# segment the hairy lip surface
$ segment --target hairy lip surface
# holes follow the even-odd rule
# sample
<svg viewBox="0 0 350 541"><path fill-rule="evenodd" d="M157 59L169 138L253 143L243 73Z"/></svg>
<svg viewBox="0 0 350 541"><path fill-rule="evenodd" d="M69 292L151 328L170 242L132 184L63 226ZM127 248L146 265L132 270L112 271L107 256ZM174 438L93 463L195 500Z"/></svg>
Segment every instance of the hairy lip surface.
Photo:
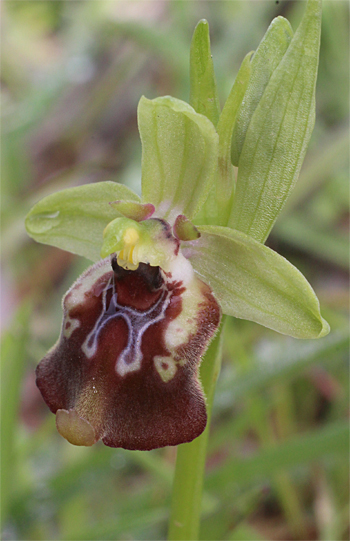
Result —
<svg viewBox="0 0 350 541"><path fill-rule="evenodd" d="M205 399L198 378L200 358L220 322L220 309L209 288L196 277L185 288L180 279L173 280L170 272L166 274L157 268L142 263L136 271L121 269L116 262L107 258L92 267L78 279L63 299L64 315L60 338L37 367L37 384L51 411L65 410L65 414L59 413L57 425L60 433L70 441L78 445L89 445L100 439L108 446L144 450L191 441L203 431L206 425Z"/></svg>

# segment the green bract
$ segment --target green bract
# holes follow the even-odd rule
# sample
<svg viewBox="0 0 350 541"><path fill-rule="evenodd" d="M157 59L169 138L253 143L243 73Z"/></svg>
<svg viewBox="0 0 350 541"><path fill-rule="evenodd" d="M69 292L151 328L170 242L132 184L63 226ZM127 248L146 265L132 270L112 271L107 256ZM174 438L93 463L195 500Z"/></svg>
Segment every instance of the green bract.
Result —
<svg viewBox="0 0 350 541"><path fill-rule="evenodd" d="M265 241L297 180L314 124L315 112L315 87L317 74L321 19L321 2L317 0L309 0L304 17L282 59L278 62L287 40L283 42L278 52L274 70L249 122L238 164L237 190L228 225L249 235L261 242ZM258 70L261 76L260 89L265 84L267 73L263 70ZM251 97L248 101L249 112L247 116L242 110L241 115L246 122L252 108ZM235 148L242 144L242 134L237 131L238 142L234 141Z"/></svg>
<svg viewBox="0 0 350 541"><path fill-rule="evenodd" d="M216 83L213 64L210 47L209 28L208 22L203 19L196 26L192 40L190 54L190 105L199 113L204 115L216 126L218 122L220 114L220 105Z"/></svg>
<svg viewBox="0 0 350 541"><path fill-rule="evenodd" d="M282 17L277 17L272 22L254 55L251 62L251 76L244 97L244 103L240 106L237 117L232 136L232 147L231 151L232 163L237 166L251 118L260 101L273 73L282 59L289 45L293 35L293 32L289 22Z"/></svg>
<svg viewBox="0 0 350 541"><path fill-rule="evenodd" d="M243 61L231 91L227 99L219 119L217 129L219 137L218 168L216 188L216 219L214 223L226 225L232 205L235 187L233 167L231 161L231 152L232 130L236 123L238 110L244 97L251 73L251 58L252 52L248 54Z"/></svg>
<svg viewBox="0 0 350 541"><path fill-rule="evenodd" d="M183 264L190 262L196 274L210 286L224 313L254 321L279 332L300 338L317 338L329 333L328 324L321 318L317 297L303 275L288 262L263 244L297 179L314 123L315 85L317 71L321 14L320 0L309 0L304 17L294 36L288 22L280 16L274 20L254 55L249 53L244 60L221 115L219 110L216 85L210 51L208 24L202 20L196 28L191 47L191 105L168 96L151 100L141 97L138 109L138 122L142 145L142 201L130 190L112 181L65 190L41 200L28 214L26 222L27 231L35 240L56 246L96 261L99 257L105 228L111 222L106 230L102 252L104 257L117 252L132 264L136 254L143 254L137 260L150 263L166 260L167 243L157 248L157 238L147 223L164 220L179 246ZM231 157L238 170L236 191ZM152 253L147 260L147 246ZM196 228L190 220L200 225Z"/></svg>

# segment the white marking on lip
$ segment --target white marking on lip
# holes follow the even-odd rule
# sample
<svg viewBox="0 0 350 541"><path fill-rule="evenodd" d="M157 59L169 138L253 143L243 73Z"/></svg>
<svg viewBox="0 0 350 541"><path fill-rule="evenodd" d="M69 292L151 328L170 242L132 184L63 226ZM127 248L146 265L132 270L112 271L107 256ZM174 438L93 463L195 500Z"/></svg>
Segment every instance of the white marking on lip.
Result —
<svg viewBox="0 0 350 541"><path fill-rule="evenodd" d="M85 301L85 294L89 292L98 279L111 270L111 265L110 256L100 261L96 264L85 271L75 282L68 291L64 299L63 306L64 310L68 312Z"/></svg>
<svg viewBox="0 0 350 541"><path fill-rule="evenodd" d="M172 379L176 375L177 368L175 360L170 356L165 357L163 356L154 356L154 365L162 380L166 383Z"/></svg>
<svg viewBox="0 0 350 541"><path fill-rule="evenodd" d="M74 330L80 327L80 322L78 319L72 318L67 314L63 322L62 333L65 338L68 339L70 338Z"/></svg>
<svg viewBox="0 0 350 541"><path fill-rule="evenodd" d="M181 296L182 302L182 309L178 316L170 322L166 329L164 338L166 347L169 351L175 353L175 349L182 345L187 343L191 334L195 334L197 331L197 316L199 312L201 303L206 301L202 294L199 281L195 276L192 281L187 286Z"/></svg>
<svg viewBox="0 0 350 541"><path fill-rule="evenodd" d="M130 372L140 370L143 356L141 352L142 337L147 328L156 323L164 319L166 309L169 305L171 293L163 285L163 291L158 300L153 306L146 311L139 311L130 307L118 305L117 296L113 279L112 277L103 291L102 300L102 311L93 328L86 338L81 348L87 358L91 358L96 354L98 346L98 338L102 329L111 319L118 318L123 318L128 327L128 341L126 346L119 357L116 362L116 372L123 377ZM112 297L107 308L107 291L112 287L113 289Z"/></svg>

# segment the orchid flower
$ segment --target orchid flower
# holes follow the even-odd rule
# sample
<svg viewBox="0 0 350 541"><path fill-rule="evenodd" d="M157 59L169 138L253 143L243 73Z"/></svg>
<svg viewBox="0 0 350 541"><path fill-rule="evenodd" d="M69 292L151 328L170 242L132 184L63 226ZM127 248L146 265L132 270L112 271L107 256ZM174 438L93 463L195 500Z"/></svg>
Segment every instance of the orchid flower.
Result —
<svg viewBox="0 0 350 541"><path fill-rule="evenodd" d="M34 206L26 220L27 231L34 239L81 255L95 262L72 286L63 299L63 322L59 340L37 366L37 384L47 405L56 416L58 432L75 445L91 445L100 439L108 446L145 450L188 442L200 435L207 424L206 403L199 376L201 358L218 328L222 314L243 318L296 338L320 338L329 332L329 326L321 316L318 299L309 283L295 267L268 247L264 243L297 178L313 125L314 97L318 47L315 43L320 17L316 2L310 1L303 21L294 37L288 22L280 17L274 20L254 56L250 53L244 60L224 108L220 115L209 49L203 47L203 22L197 26L191 59L191 105L168 96L150 100L142 97L138 107L138 122L142 145L142 198L125 186L111 181L71 188L48 196ZM302 92L304 107L297 107ZM237 183L232 163L238 166Z"/></svg>

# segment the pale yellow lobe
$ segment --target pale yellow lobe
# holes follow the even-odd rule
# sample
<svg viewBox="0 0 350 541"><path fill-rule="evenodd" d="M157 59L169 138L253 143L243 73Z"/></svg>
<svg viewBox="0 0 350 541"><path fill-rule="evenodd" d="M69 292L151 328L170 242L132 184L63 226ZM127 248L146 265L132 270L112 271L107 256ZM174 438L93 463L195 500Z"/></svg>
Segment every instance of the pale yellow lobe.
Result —
<svg viewBox="0 0 350 541"><path fill-rule="evenodd" d="M156 369L162 380L166 383L172 379L175 375L177 370L176 362L174 360L171 356L167 357L161 356L154 356L154 364Z"/></svg>
<svg viewBox="0 0 350 541"><path fill-rule="evenodd" d="M124 245L123 249L118 253L117 259L118 265L128 270L135 270L139 267L139 262L137 259L137 250L135 250L136 246L139 241L140 237L138 232L135 228L129 227L125 232L123 237Z"/></svg>
<svg viewBox="0 0 350 541"><path fill-rule="evenodd" d="M58 432L71 444L79 446L91 446L96 442L95 431L91 424L86 420L80 417L74 409L68 411L63 409L58 409L56 415L56 424Z"/></svg>
<svg viewBox="0 0 350 541"><path fill-rule="evenodd" d="M136 230L135 228L131 228L131 227L127 229L124 234L123 239L126 245L134 245L138 242L139 238L139 234Z"/></svg>

